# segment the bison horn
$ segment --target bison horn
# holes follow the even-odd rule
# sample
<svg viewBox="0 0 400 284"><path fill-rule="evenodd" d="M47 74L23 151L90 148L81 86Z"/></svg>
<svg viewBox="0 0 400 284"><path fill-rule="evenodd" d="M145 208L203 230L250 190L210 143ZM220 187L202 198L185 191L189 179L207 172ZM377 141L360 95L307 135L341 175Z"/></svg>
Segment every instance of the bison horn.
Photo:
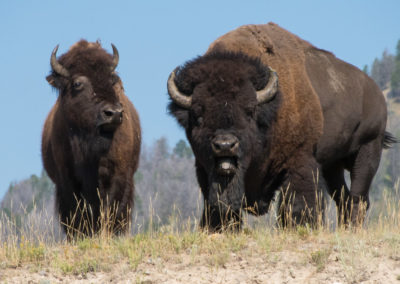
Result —
<svg viewBox="0 0 400 284"><path fill-rule="evenodd" d="M58 52L59 45L57 45L53 50L52 54L51 55L51 66L54 72L64 77L69 77L70 75L67 69L60 64L57 60L56 56L57 50Z"/></svg>
<svg viewBox="0 0 400 284"><path fill-rule="evenodd" d="M178 89L176 85L174 80L175 78L175 73L178 68L178 67L170 74L167 85L168 91L168 92L172 100L177 104L182 107L187 109L191 107L192 101L192 100L191 96L187 96L181 93Z"/></svg>
<svg viewBox="0 0 400 284"><path fill-rule="evenodd" d="M112 45L113 53L113 58L112 62L111 71L112 73L116 68L118 64L119 60L119 53L117 49L114 44L110 44Z"/></svg>
<svg viewBox="0 0 400 284"><path fill-rule="evenodd" d="M268 68L269 74L269 80L265 87L262 90L256 91L257 102L260 104L265 103L273 99L278 90L278 76L276 72L276 71L271 68Z"/></svg>

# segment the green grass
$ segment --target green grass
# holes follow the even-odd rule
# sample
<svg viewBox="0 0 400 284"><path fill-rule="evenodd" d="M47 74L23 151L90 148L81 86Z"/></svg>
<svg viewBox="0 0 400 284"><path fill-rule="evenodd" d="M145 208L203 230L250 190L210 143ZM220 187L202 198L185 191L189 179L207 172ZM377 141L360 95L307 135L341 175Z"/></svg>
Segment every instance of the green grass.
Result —
<svg viewBox="0 0 400 284"><path fill-rule="evenodd" d="M329 249L325 249L321 250L318 250L311 253L311 261L317 268L317 272L321 272L324 269L329 257L331 253L331 250Z"/></svg>

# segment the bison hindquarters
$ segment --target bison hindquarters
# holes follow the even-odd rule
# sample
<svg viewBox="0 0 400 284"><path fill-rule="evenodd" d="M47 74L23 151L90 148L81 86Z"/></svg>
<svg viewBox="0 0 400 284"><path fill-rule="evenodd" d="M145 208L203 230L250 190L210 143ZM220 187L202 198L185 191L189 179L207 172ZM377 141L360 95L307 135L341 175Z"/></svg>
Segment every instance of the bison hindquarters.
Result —
<svg viewBox="0 0 400 284"><path fill-rule="evenodd" d="M378 138L362 145L358 151L351 156L347 157L344 161L338 161L331 165L324 167L323 171L323 175L326 181L328 190L330 194L333 198L338 208L338 223L341 225L358 225L362 224L365 218L366 212L369 206L369 199L368 195L371 183L379 165L382 149L382 140L379 136ZM347 186L344 177L344 169L350 171L351 185L350 190Z"/></svg>

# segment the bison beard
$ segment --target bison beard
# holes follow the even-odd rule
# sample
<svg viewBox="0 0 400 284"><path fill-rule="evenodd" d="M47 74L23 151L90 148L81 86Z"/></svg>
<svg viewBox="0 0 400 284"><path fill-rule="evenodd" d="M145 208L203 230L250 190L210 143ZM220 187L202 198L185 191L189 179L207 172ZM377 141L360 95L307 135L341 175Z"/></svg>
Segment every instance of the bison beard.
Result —
<svg viewBox="0 0 400 284"><path fill-rule="evenodd" d="M207 197L205 199L205 208L201 223L203 227L207 225L209 227L216 230L231 228L235 229L240 227L240 221L241 209L245 201L244 185L243 180L244 176L242 171L238 170L234 175L230 175L222 176L214 172L210 173L209 180L209 185Z"/></svg>

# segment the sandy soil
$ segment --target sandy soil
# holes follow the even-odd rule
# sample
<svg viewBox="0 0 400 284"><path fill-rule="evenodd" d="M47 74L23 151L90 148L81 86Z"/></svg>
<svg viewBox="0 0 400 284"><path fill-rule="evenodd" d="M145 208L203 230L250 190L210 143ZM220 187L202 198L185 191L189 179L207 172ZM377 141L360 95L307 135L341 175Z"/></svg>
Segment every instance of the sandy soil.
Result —
<svg viewBox="0 0 400 284"><path fill-rule="evenodd" d="M24 265L20 267L0 269L0 282L5 283L144 283L247 283L364 283L400 283L400 258L390 254L381 254L379 247L374 248L365 253L361 251L359 255L345 254L334 247L325 247L311 243L303 243L298 247L287 249L272 250L267 253L261 250L259 246L250 243L247 248L236 252L208 255L188 250L183 253L156 259L146 258L134 269L127 263L120 263L111 265L109 271L105 272L88 273L79 275L67 274L47 268L40 269ZM329 252L319 254L317 252Z"/></svg>

